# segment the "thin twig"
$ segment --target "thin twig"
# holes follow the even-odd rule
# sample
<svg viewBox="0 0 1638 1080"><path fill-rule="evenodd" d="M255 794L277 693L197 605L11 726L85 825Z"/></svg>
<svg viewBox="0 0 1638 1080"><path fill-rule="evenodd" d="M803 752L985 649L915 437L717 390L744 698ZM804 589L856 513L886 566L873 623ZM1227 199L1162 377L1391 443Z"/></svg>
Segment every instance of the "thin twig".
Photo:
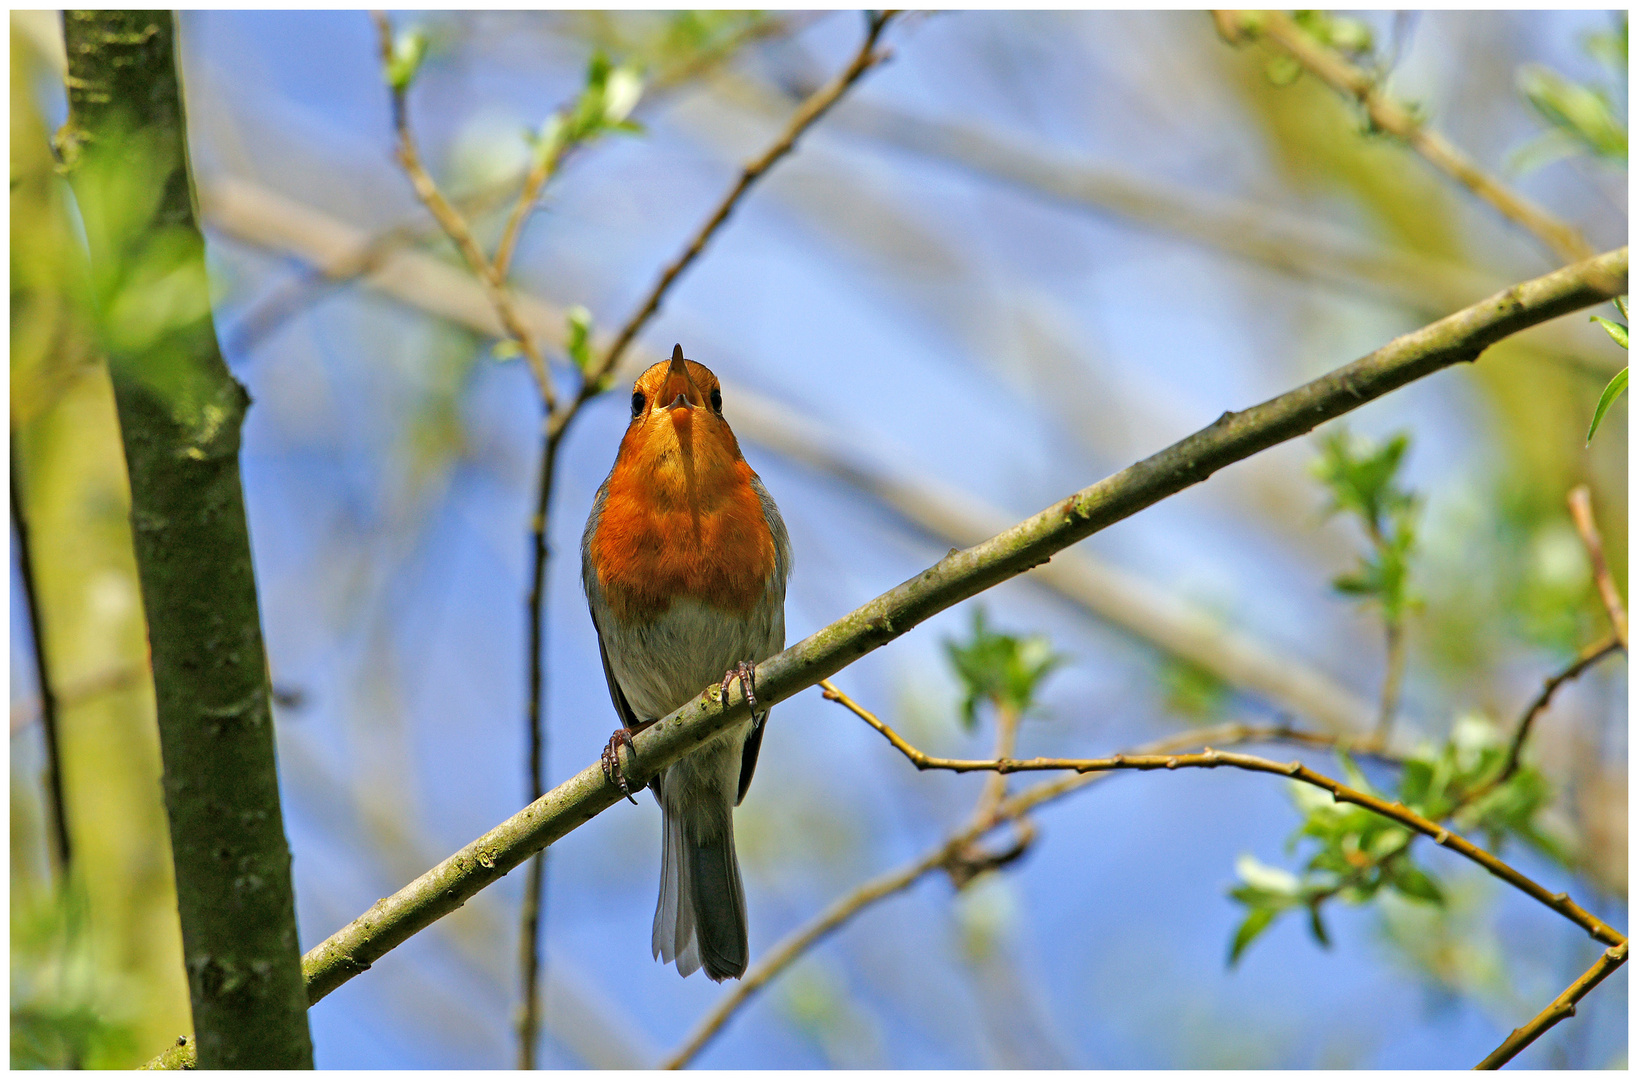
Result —
<svg viewBox="0 0 1638 1080"><path fill-rule="evenodd" d="M471 270L483 285L502 324L524 354L548 412L556 408L556 396L545 360L533 335L521 319L503 279L477 243L465 219L444 196L422 163L408 119L404 89L391 87L393 120L397 141L396 156L418 197L459 250ZM391 22L383 12L371 12L379 37L383 68L389 63L393 44Z"/></svg>
<svg viewBox="0 0 1638 1080"><path fill-rule="evenodd" d="M10 453L10 504L24 604L33 641L33 657L39 697L39 709L46 759L46 790L49 807L51 848L59 879L66 883L72 871L72 847L66 811L58 720L58 698L50 670L28 521L23 509L19 484L20 468L16 450L17 432L13 429Z"/></svg>
<svg viewBox="0 0 1638 1080"><path fill-rule="evenodd" d="M544 709L545 685L546 584L549 554L547 526L559 443L566 425L543 435L543 450L538 480L537 501L530 525L532 561L527 607L528 669L527 734L529 750L528 777L531 803L544 795L547 743ZM520 952L522 960L523 1002L518 1020L520 1068L533 1068L533 1034L538 1028L542 1007L539 998L540 941L543 937L545 873L548 850L544 850L532 860L525 883ZM566 407L571 416L579 409L579 398Z"/></svg>
<svg viewBox="0 0 1638 1080"><path fill-rule="evenodd" d="M1621 650L1621 642L1613 635L1587 647L1565 668L1546 679L1541 690L1522 715L1510 744L1504 767L1495 779L1478 788L1464 802L1471 801L1511 778L1518 771L1524 746L1538 716L1546 710L1559 687L1565 683L1578 677L1584 670L1604 657Z"/></svg>
<svg viewBox="0 0 1638 1080"><path fill-rule="evenodd" d="M896 12L886 11L870 14L865 38L849 65L832 80L807 98L792 116L782 134L760 156L744 166L737 181L685 247L677 259L668 265L637 309L621 327L606 353L582 386L582 398L597 393L605 376L615 367L627 347L657 311L673 283L694 262L752 185L783 157L792 151L798 139L816 122L870 69L884 60L889 53L875 49L879 37Z"/></svg>
<svg viewBox="0 0 1638 1080"><path fill-rule="evenodd" d="M1225 13L1217 22L1233 36L1246 31L1265 35L1304 68L1341 93L1358 100L1375 126L1397 137L1436 168L1456 180L1503 215L1529 231L1559 259L1569 263L1587 258L1594 250L1579 230L1512 190L1490 174L1438 132L1430 128L1378 87L1378 80L1302 30L1289 16L1275 10L1252 13Z"/></svg>
<svg viewBox="0 0 1638 1080"><path fill-rule="evenodd" d="M929 873L945 866L997 825L1021 819L1029 810L1106 777L1108 773L1083 775L1035 785L1019 795L998 804L982 819L975 819L919 857L858 887L769 949L692 1029L684 1042L657 1067L665 1069L680 1069L688 1064L753 995L818 942L873 903L907 889ZM1229 724L1210 729L1179 733L1140 747L1138 753L1157 753L1198 745L1207 740L1220 743L1258 742L1280 737L1281 729ZM827 682L825 696L872 720L854 702Z"/></svg>
<svg viewBox="0 0 1638 1080"><path fill-rule="evenodd" d="M1379 746L1386 747L1398 709L1403 679L1407 658L1403 622L1400 617L1387 618L1385 627L1386 645L1386 666L1381 693L1380 712L1373 740Z"/></svg>
<svg viewBox="0 0 1638 1080"><path fill-rule="evenodd" d="M1614 633L1622 649L1628 649L1628 621L1625 607L1604 554L1601 534L1592 511L1590 491L1584 483L1571 490L1567 498L1571 512L1589 556L1600 595L1610 619Z"/></svg>
<svg viewBox="0 0 1638 1080"><path fill-rule="evenodd" d="M1592 967L1574 982L1545 1009L1525 1025L1514 1030L1500 1046L1474 1068L1478 1070L1499 1069L1548 1030L1565 1018L1575 1015L1576 1004L1609 975L1625 963L1628 955L1628 944L1625 941L1604 951Z"/></svg>
<svg viewBox="0 0 1638 1080"><path fill-rule="evenodd" d="M1562 894L1554 894L1482 848L1396 802L1391 803L1312 770L1299 761L1286 762L1208 748L1194 754L1117 754L1110 757L1083 759L1051 758L980 760L941 758L920 753L878 720L872 724L919 768L959 772L984 771L1007 772L1070 770L1082 773L1134 770L1144 771L1226 767L1285 776L1330 792L1336 801L1357 805L1396 822L1461 855L1585 929L1592 937L1611 945L1623 943L1627 938Z"/></svg>
<svg viewBox="0 0 1638 1080"><path fill-rule="evenodd" d="M1368 757L1395 765L1404 764L1403 757L1373 745L1369 737L1337 733L1310 732L1282 722L1270 725L1248 726L1241 724L1229 725L1220 729L1236 734L1234 741L1275 741L1325 749L1340 747L1356 757ZM940 759L930 757L912 745L878 717L835 686L828 678L819 682L823 697L842 705L883 735L920 770L944 768L937 763Z"/></svg>

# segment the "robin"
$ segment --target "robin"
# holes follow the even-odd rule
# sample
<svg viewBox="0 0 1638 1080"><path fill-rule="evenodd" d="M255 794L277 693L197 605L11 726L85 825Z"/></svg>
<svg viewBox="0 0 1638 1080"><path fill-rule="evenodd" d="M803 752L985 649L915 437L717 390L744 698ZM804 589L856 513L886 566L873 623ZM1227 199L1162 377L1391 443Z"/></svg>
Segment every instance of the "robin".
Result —
<svg viewBox="0 0 1638 1080"><path fill-rule="evenodd" d="M738 677L754 714L694 750L649 781L664 815L662 872L652 938L652 953L686 977L701 967L714 982L741 976L749 960L745 900L733 837L733 808L743 799L753 775L767 713L757 714L751 666L784 648L784 601L791 560L789 537L773 499L746 461L725 418L719 380L705 366L685 359L679 344L668 361L653 365L636 380L631 397L631 419L610 474L597 492L582 540L583 578L612 702L622 722L603 753L603 771L631 799L617 746L719 680L725 692Z"/></svg>

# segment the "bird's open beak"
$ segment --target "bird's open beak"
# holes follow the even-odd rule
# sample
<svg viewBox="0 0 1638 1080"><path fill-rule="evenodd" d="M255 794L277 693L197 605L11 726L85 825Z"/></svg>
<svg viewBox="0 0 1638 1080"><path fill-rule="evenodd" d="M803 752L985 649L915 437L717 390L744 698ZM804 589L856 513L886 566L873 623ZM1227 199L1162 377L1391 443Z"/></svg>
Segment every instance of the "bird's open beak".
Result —
<svg viewBox="0 0 1638 1080"><path fill-rule="evenodd" d="M703 403L703 397L688 371L680 345L678 343L674 348L666 378L659 398L670 402L664 407L669 410L683 409L690 410Z"/></svg>

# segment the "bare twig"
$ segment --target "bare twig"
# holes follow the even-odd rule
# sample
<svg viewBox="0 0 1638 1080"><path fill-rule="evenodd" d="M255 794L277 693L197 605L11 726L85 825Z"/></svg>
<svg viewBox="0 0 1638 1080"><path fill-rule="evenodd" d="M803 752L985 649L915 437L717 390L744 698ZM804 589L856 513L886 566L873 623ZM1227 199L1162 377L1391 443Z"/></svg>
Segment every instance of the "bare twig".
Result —
<svg viewBox="0 0 1638 1080"><path fill-rule="evenodd" d="M1514 1030L1500 1046L1474 1068L1481 1070L1499 1069L1548 1030L1565 1018L1575 1015L1576 1004L1609 975L1625 963L1628 955L1628 944L1624 941L1604 951L1592 967L1575 981L1544 1010L1525 1025Z"/></svg>
<svg viewBox="0 0 1638 1080"><path fill-rule="evenodd" d="M1599 593L1609 616L1615 636L1624 651L1628 646L1628 623L1626 610L1604 554L1601 535L1592 511L1590 492L1587 485L1579 485L1570 492L1567 500L1576 525L1589 555Z"/></svg>
<svg viewBox="0 0 1638 1080"><path fill-rule="evenodd" d="M1129 770L1147 771L1229 767L1284 776L1329 791L1336 801L1357 805L1396 822L1465 857L1586 930L1595 939L1614 945L1627 939L1562 893L1554 894L1488 852L1400 804L1360 791L1315 771L1298 761L1285 762L1207 748L1195 754L1117 754L1111 757L1083 759L1051 758L980 760L933 757L914 749L878 720L872 723L920 769L936 769L957 772L992 771L1004 774L1015 772L1069 770L1084 773ZM827 698L836 693L833 688L827 687Z"/></svg>
<svg viewBox="0 0 1638 1080"><path fill-rule="evenodd" d="M931 872L947 866L997 825L1021 819L1027 811L1110 775L1103 773L1073 776L1062 780L1042 783L994 806L984 817L976 818L921 856L858 887L769 949L694 1027L681 1045L657 1067L676 1070L687 1065L755 993L787 968L807 950L870 905L906 889ZM1137 753L1158 753L1199 745L1206 740L1226 744L1283 738L1284 729L1230 724L1208 729L1179 733L1140 747ZM838 701L878 726L878 730L891 731L826 681L826 698ZM1334 745L1335 740L1321 735L1312 738Z"/></svg>
<svg viewBox="0 0 1638 1080"><path fill-rule="evenodd" d="M67 882L72 870L72 846L66 812L58 721L58 697L49 663L36 573L32 558L31 536L22 504L19 483L20 471L16 448L17 432L13 429L9 464L11 517L20 579L33 647L32 653L39 697L39 714L43 733L46 762L46 791L52 856L60 881Z"/></svg>
<svg viewBox="0 0 1638 1080"><path fill-rule="evenodd" d="M393 120L397 141L396 156L418 197L456 246L472 271L482 284L505 330L524 354L548 411L555 409L556 398L549 370L534 336L521 319L503 278L479 246L465 219L445 197L421 162L416 142L408 121L404 89L391 87ZM371 12L378 34L383 67L390 62L393 43L391 22L383 12Z"/></svg>
<svg viewBox="0 0 1638 1080"><path fill-rule="evenodd" d="M1263 14L1263 30L1304 67L1336 89L1360 101L1374 125L1398 137L1438 169L1459 182L1506 217L1533 233L1543 244L1564 262L1580 261L1595 251L1575 227L1563 221L1492 177L1442 135L1423 124L1411 112L1379 90L1373 78L1302 31L1291 18L1277 11Z"/></svg>
<svg viewBox="0 0 1638 1080"><path fill-rule="evenodd" d="M1496 778L1473 792L1464 802L1469 802L1511 778L1518 770L1523 749L1537 717L1546 710L1559 687L1563 684L1578 677L1584 670L1604 657L1621 650L1621 642L1613 635L1584 649L1572 663L1562 670L1547 678L1540 692L1527 708L1517 725L1503 768Z"/></svg>
<svg viewBox="0 0 1638 1080"><path fill-rule="evenodd" d="M1386 747L1398 709L1404 672L1407 659L1403 620L1398 618L1389 618L1386 622L1386 666L1381 693L1379 718L1373 737L1376 744Z"/></svg>
<svg viewBox="0 0 1638 1080"><path fill-rule="evenodd" d="M685 247L677 259L668 265L637 309L622 326L594 372L589 374L580 394L584 398L597 392L604 378L619 361L626 348L656 312L673 283L694 262L752 185L784 156L791 152L799 138L818 120L870 69L884 60L888 54L875 48L881 34L896 12L886 11L870 14L865 38L849 65L821 89L808 97L792 116L783 133L760 156L744 166L737 181Z"/></svg>
<svg viewBox="0 0 1638 1080"><path fill-rule="evenodd" d="M1520 195L1480 168L1471 158L1381 90L1375 78L1305 32L1290 17L1279 11L1222 13L1217 23L1233 41L1240 33L1261 33L1290 55L1301 66L1338 91L1360 102L1374 126L1399 138L1432 165L1457 181L1508 219L1528 230L1562 262L1575 262L1590 256L1594 250L1579 230Z"/></svg>

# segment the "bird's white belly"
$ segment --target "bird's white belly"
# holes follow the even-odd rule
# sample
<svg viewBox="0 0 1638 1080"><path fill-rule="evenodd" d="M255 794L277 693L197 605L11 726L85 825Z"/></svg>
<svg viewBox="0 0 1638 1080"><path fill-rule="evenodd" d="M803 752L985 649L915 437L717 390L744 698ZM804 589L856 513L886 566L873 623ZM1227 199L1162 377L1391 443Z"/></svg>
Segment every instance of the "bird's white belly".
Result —
<svg viewBox="0 0 1638 1080"><path fill-rule="evenodd" d="M691 599L674 600L667 611L649 623L631 625L610 618L604 625L604 646L618 682L639 721L661 718L693 698L706 687L720 682L727 671L742 661L759 662L783 648L784 631L782 606L764 601L745 616L733 615Z"/></svg>

